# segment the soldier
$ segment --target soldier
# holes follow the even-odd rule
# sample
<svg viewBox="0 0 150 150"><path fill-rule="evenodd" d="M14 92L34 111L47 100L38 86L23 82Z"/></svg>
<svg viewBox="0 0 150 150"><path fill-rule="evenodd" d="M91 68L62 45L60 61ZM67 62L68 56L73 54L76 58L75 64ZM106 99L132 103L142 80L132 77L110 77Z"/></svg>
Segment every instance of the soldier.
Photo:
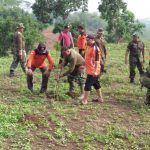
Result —
<svg viewBox="0 0 150 150"><path fill-rule="evenodd" d="M77 46L80 54L84 59L86 47L86 37L84 29L84 27L80 25L78 27L78 31L79 33L77 41Z"/></svg>
<svg viewBox="0 0 150 150"><path fill-rule="evenodd" d="M146 70L146 72L140 77L140 81L143 88L143 85L146 89L147 87L147 91L145 104L150 106L150 64Z"/></svg>
<svg viewBox="0 0 150 150"><path fill-rule="evenodd" d="M104 68L106 58L107 54L106 46L105 45L104 35L104 31L101 27L99 30L98 28L96 39L95 37L95 41L97 45L101 51L102 55L102 56L101 60L102 58L101 65L101 72L106 72L106 70Z"/></svg>
<svg viewBox="0 0 150 150"><path fill-rule="evenodd" d="M38 47L29 54L29 57L27 63L27 82L28 88L32 93L33 89L33 71L37 68L39 68L42 73L42 81L40 93L42 93L46 92L47 88L48 80L49 75L50 77L50 73L53 68L53 60L50 54L46 49L46 48L45 44L41 43L39 43ZM49 64L49 69L47 66L45 62L44 62L47 57Z"/></svg>
<svg viewBox="0 0 150 150"><path fill-rule="evenodd" d="M78 80L77 81L80 87L81 94L80 98L84 97L83 96L84 86L85 81L84 74L84 60L82 56L77 52L75 50L64 47L62 50L63 58L64 58L64 62L62 63L62 67L65 67L68 63L69 65L69 70L68 70L65 72L60 74L59 77L60 78L65 77L63 76L68 76L69 88L69 92L67 94L72 97L75 95L74 90L74 81Z"/></svg>
<svg viewBox="0 0 150 150"><path fill-rule="evenodd" d="M88 47L86 52L85 61L85 66L87 75L84 91L84 98L82 100L82 104L87 104L88 99L90 94L91 88L93 85L96 91L97 95L98 98L93 100L101 103L103 102L103 101L101 89L101 86L99 80L99 76L101 72L100 59L101 61L101 52L100 50L95 43L95 37L91 35L88 35L87 38L87 43Z"/></svg>
<svg viewBox="0 0 150 150"><path fill-rule="evenodd" d="M14 41L13 47L14 45L13 50L13 61L10 67L10 77L13 77L14 76L14 72L17 67L19 62L20 62L21 66L23 71L25 72L25 66L26 58L25 43L25 39L23 35L24 29L25 28L23 24L21 23L19 23L16 28L16 31L14 35L14 38L13 43Z"/></svg>
<svg viewBox="0 0 150 150"><path fill-rule="evenodd" d="M128 59L127 58L129 53L129 64L130 73L129 77L130 79L130 83L134 83L135 73L135 71L136 65L138 69L141 76L144 73L143 68L143 63L145 62L144 53L144 46L143 42L139 39L139 37L137 33L135 33L133 34L133 38L132 40L128 45L125 55L125 64L127 64L128 63ZM141 59L141 52L142 54L142 62Z"/></svg>

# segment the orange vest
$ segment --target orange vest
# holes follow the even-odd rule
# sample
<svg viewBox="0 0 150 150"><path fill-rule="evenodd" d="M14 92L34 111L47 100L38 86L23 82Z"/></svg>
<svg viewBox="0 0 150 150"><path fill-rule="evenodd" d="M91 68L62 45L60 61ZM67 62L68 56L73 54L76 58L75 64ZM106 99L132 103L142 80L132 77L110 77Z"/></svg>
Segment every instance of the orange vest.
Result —
<svg viewBox="0 0 150 150"><path fill-rule="evenodd" d="M54 63L52 58L49 52L47 55L42 55L36 54L36 52L35 51L31 51L31 52L28 58L27 65L28 68L34 67L39 68L44 68L48 65L44 62L47 57L49 64L49 70L52 70L53 68Z"/></svg>
<svg viewBox="0 0 150 150"><path fill-rule="evenodd" d="M86 52L85 61L86 73L89 75L99 75L100 73L101 66L100 65L101 55L100 48L99 50L98 46L95 46L95 45L91 47L88 47Z"/></svg>
<svg viewBox="0 0 150 150"><path fill-rule="evenodd" d="M84 35L79 34L79 35L77 39L77 45L78 49L86 49L86 42L87 44L86 40L86 36Z"/></svg>

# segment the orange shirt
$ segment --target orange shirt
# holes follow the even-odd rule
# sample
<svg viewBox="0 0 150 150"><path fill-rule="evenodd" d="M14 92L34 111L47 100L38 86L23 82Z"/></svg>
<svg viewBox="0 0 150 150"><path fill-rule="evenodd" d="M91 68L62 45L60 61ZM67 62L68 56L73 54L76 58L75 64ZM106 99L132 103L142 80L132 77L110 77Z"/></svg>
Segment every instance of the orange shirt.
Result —
<svg viewBox="0 0 150 150"><path fill-rule="evenodd" d="M49 70L52 70L53 68L54 63L52 58L49 52L48 52L47 56L46 54L42 55L36 54L36 52L34 51L32 51L29 56L27 63L27 67L29 68L33 67L40 68L44 68L48 65L44 62L47 57L49 64Z"/></svg>
<svg viewBox="0 0 150 150"><path fill-rule="evenodd" d="M94 45L92 47L88 47L86 53L85 59L85 63L86 73L89 75L99 75L100 73L100 65L101 53L99 48Z"/></svg>
<svg viewBox="0 0 150 150"><path fill-rule="evenodd" d="M77 45L78 49L86 49L86 42L87 44L86 40L86 36L83 34L84 35L80 34L79 35L77 39Z"/></svg>

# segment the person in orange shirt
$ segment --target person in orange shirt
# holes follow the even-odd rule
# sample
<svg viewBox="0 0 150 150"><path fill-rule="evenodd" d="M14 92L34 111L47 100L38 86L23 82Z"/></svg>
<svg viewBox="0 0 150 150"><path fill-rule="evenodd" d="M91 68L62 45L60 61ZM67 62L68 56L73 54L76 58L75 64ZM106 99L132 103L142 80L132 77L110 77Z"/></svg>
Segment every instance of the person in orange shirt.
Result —
<svg viewBox="0 0 150 150"><path fill-rule="evenodd" d="M38 49L33 50L29 55L27 63L27 71L26 69L27 75L27 82L28 88L32 93L33 91L33 71L37 68L39 68L42 73L42 81L40 93L42 93L46 92L47 88L48 80L49 75L50 77L50 73L53 68L54 62L53 64L53 60L50 54L46 49L46 45L42 43L39 43L38 47L36 48ZM48 68L46 63L44 62L47 57L49 64L49 68Z"/></svg>
<svg viewBox="0 0 150 150"><path fill-rule="evenodd" d="M78 27L79 36L78 34L77 42L77 46L79 50L80 55L84 58L85 56L85 51L87 43L86 40L86 36L84 31L84 27L80 25Z"/></svg>
<svg viewBox="0 0 150 150"><path fill-rule="evenodd" d="M82 100L82 104L87 104L88 98L90 94L91 89L91 85L92 87L93 85L96 90L96 93L98 97L96 100L96 101L101 102L103 102L102 94L101 90L101 86L99 81L99 77L101 69L100 65L101 55L100 49L98 47L95 43L95 37L91 35L88 35L87 38L87 43L88 47L86 52L85 61L85 66L87 75L84 91L84 98Z"/></svg>

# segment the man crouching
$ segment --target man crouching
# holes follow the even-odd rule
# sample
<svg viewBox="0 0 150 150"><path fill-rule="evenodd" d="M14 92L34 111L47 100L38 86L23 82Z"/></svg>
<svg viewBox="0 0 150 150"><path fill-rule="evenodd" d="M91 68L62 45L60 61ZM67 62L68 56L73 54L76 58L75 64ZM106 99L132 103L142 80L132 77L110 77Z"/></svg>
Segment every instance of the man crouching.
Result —
<svg viewBox="0 0 150 150"><path fill-rule="evenodd" d="M38 47L29 54L29 57L27 63L27 84L28 88L32 93L33 89L33 70L34 72L36 68L39 68L42 73L42 81L40 93L42 93L46 92L47 88L48 80L49 75L50 77L50 73L53 68L53 60L50 54L46 49L46 45L42 43L39 43ZM44 62L47 57L49 64L49 69L46 63Z"/></svg>
<svg viewBox="0 0 150 150"><path fill-rule="evenodd" d="M63 57L64 59L62 64L62 68L66 66L68 63L69 69L65 72L60 74L59 77L60 78L65 77L63 76L68 76L69 88L69 90L67 94L72 97L74 97L75 93L74 92L74 81L77 81L80 87L81 93L81 98L83 97L84 87L85 80L84 75L84 60L82 56L77 52L73 49L70 49L66 47L63 47L62 50Z"/></svg>

